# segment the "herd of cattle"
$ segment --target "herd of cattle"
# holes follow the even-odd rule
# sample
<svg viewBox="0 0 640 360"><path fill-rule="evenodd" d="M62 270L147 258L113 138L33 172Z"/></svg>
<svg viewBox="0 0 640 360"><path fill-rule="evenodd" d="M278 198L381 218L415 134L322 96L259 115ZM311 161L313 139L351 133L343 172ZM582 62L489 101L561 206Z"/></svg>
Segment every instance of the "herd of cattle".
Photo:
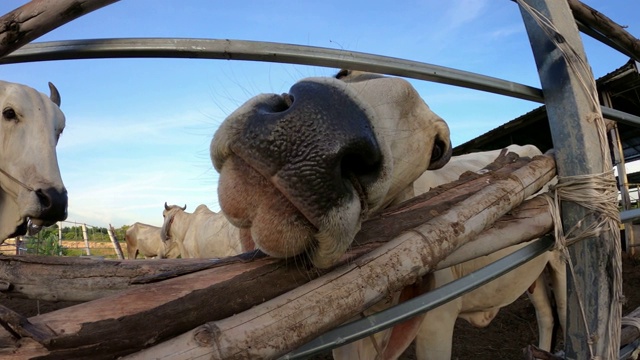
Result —
<svg viewBox="0 0 640 360"><path fill-rule="evenodd" d="M164 205L164 225L160 228L136 222L126 232L129 259L137 256L169 258L217 258L233 255L255 248L275 257L289 257L305 253L318 268L330 267L348 249L362 222L382 209L428 191L432 187L455 180L464 171L477 171L495 159L498 152L478 153L453 158L448 125L429 108L409 82L400 78L343 70L333 77L306 78L294 84L287 95L263 94L251 99L227 117L215 134L210 149L213 166L220 174L218 194L222 212L216 214L202 204L192 213L186 213L186 207ZM0 138L3 144L0 160L0 235L5 238L25 232L29 221L39 227L66 219L67 195L58 169L55 146L65 124L57 91L50 98L22 85L0 82L3 121L0 125ZM562 325L565 316L566 302L564 265L555 251L550 251L505 276L396 328L333 350L335 359L396 358L415 340L418 359L450 359L455 318L462 318L478 326L487 326L501 308L509 304L526 292L530 296L538 318L540 347L549 351L553 326L553 314L544 274L549 269ZM523 246L516 245L491 255L428 274L423 281L428 290L459 278ZM509 149L526 157L541 153L533 146L513 146ZM377 311L398 302L399 292L369 311Z"/></svg>
<svg viewBox="0 0 640 360"><path fill-rule="evenodd" d="M128 258L135 259L138 255L148 258L175 258L179 257L186 258L219 258L231 256L242 253L242 248L239 239L239 230L228 222L223 214L213 212L204 204L199 205L193 213L186 212L186 205L182 207L175 205L169 206L165 203L163 214L164 221L162 227L155 226L137 222L128 228L125 234Z"/></svg>

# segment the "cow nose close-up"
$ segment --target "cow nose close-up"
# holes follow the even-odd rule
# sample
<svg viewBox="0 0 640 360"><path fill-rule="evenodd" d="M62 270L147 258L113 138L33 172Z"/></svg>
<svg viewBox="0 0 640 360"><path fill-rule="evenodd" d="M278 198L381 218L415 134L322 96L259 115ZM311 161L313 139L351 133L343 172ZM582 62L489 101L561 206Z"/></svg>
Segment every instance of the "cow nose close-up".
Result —
<svg viewBox="0 0 640 360"><path fill-rule="evenodd" d="M58 221L65 220L67 216L67 212L68 198L66 189L59 191L54 188L49 188L45 189L37 189L35 192L42 206L42 211L38 218L43 220L54 221Z"/></svg>
<svg viewBox="0 0 640 360"><path fill-rule="evenodd" d="M371 114L337 86L311 81L301 81L293 86L288 94L269 96L247 113L243 133L231 147L242 158L265 177L271 179L282 192L300 209L312 210L313 214L305 214L313 218L353 194L352 185L365 186L375 178L382 166L382 155L369 118Z"/></svg>

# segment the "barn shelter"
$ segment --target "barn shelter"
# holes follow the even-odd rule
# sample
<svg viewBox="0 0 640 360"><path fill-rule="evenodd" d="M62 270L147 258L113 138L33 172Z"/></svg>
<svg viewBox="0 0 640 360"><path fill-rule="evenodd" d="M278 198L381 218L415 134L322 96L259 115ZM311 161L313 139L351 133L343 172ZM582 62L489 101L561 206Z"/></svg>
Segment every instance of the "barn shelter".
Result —
<svg viewBox="0 0 640 360"><path fill-rule="evenodd" d="M513 144L532 144L537 146L541 151L545 152L553 147L551 133L547 116L546 107L543 105L523 115L455 147L453 151L454 156L472 152L494 150ZM599 92L601 103L614 109L635 115L640 117L640 63L631 59L626 64L595 81ZM640 128L618 121L617 127L625 161L628 163L640 159ZM604 99L611 102L609 106ZM636 175L640 181L640 174ZM633 174L629 174L630 179Z"/></svg>
<svg viewBox="0 0 640 360"><path fill-rule="evenodd" d="M554 148L545 104L523 115L458 146L453 149L453 155L459 155L479 151L486 151L499 149L512 144L533 144L543 151ZM619 121L608 123L611 157L619 175L617 179L620 192L620 206L622 210L629 210L637 207L640 193L640 169L627 173L623 165L640 160L640 129L635 125ZM640 116L640 62L630 59L626 64L596 80L600 101L602 105L633 115ZM630 226L632 222L626 222L622 227L625 249L629 254L635 254L635 245L640 242L635 234L640 234L640 225Z"/></svg>

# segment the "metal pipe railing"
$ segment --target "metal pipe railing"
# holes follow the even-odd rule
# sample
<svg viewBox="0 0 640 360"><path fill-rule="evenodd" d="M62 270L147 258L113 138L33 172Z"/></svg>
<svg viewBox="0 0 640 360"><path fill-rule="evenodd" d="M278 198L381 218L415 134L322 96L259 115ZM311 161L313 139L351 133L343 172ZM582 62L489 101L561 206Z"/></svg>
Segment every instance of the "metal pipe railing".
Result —
<svg viewBox="0 0 640 360"><path fill-rule="evenodd" d="M0 59L0 64L10 64L28 62L60 60L116 58L187 58L237 60L285 63L360 70L405 77L457 86L543 103L544 99L540 89L522 84L474 73L416 61L358 52L317 47L268 42L236 40L199 39L143 38L129 38L125 39L98 39L43 42L29 44ZM640 126L640 117L602 106L602 113L606 118L635 126Z"/></svg>

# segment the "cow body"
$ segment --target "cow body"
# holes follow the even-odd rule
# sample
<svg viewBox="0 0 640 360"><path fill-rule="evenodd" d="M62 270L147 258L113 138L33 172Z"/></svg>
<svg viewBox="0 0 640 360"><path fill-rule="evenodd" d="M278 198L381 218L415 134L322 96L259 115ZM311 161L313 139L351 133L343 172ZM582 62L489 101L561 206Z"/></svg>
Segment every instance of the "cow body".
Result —
<svg viewBox="0 0 640 360"><path fill-rule="evenodd" d="M177 244L172 241L166 242L162 241L161 234L161 228L156 226L136 222L126 230L125 236L127 247L127 254L129 259L135 259L139 255L148 258L177 258L180 254Z"/></svg>
<svg viewBox="0 0 640 360"><path fill-rule="evenodd" d="M326 267L334 263L349 246L362 221L380 209L423 193L433 187L455 180L465 171L477 171L494 160L499 153L477 153L452 158L448 127L420 98L405 80L360 72L342 71L334 79L320 78L303 79L292 87L288 95L260 95L250 100L229 116L217 131L211 144L212 163L220 173L219 198L222 210L232 223L250 235L256 247L273 256L286 257L306 253L315 266ZM548 349L551 341L553 318L542 274L547 266L552 270L560 316L564 318L566 303L564 267L555 251L540 256L531 262L476 290L404 324L401 331L385 331L378 334L375 348L370 337L345 346L333 352L336 358L354 359L395 358L416 338L418 359L449 359L455 319L461 317L478 326L486 326L495 316L500 308L513 302L528 289L538 316L541 348ZM516 245L491 255L429 274L419 284L420 292L446 284L524 246ZM393 304L408 292L403 291L388 297L389 301L378 304L368 312L376 312ZM510 148L524 157L541 154L534 146Z"/></svg>
<svg viewBox="0 0 640 360"><path fill-rule="evenodd" d="M213 212L205 205L199 205L193 213L186 213L185 208L174 205L170 206L165 205L165 209L163 213L164 221L161 231L163 241L172 241L176 243L183 258L218 258L236 255L242 252L239 237L239 230L228 222L224 215Z"/></svg>
<svg viewBox="0 0 640 360"><path fill-rule="evenodd" d="M59 107L60 103L60 96L56 88L50 83L51 96L49 97L29 87L19 84L0 81L0 109L2 113L0 124L0 140L2 144L0 155L0 214L0 242L7 238L26 234L28 219L35 226L47 226L66 219L68 198L60 173L57 160L56 147L59 138L65 126L65 118Z"/></svg>
<svg viewBox="0 0 640 360"><path fill-rule="evenodd" d="M501 308L510 304L526 292L536 312L539 332L539 347L548 351L551 347L554 323L554 317L546 282L552 283L560 319L566 319L566 279L565 266L558 251L550 251L541 255L512 271L488 283L481 287L411 320L407 321L402 329L403 337L392 336L392 329L374 334L375 341L383 355L379 356L371 338L366 338L333 350L334 359L394 359L401 355L411 342L415 339L417 360L445 360L451 358L454 328L457 317L463 319L477 327L485 327L491 322ZM477 172L497 158L501 150L461 155L451 158L450 162L441 169L426 172L413 183L413 195L419 195L434 187L457 180L466 171ZM432 273L425 277L423 291L432 290L469 274L527 245L523 243L447 268ZM520 157L531 157L542 154L537 148L531 145L521 146L513 145L508 147L508 151L517 153ZM378 312L398 302L401 292L369 309L366 314ZM547 268L550 278L546 278L543 273ZM562 321L561 328L566 325Z"/></svg>

